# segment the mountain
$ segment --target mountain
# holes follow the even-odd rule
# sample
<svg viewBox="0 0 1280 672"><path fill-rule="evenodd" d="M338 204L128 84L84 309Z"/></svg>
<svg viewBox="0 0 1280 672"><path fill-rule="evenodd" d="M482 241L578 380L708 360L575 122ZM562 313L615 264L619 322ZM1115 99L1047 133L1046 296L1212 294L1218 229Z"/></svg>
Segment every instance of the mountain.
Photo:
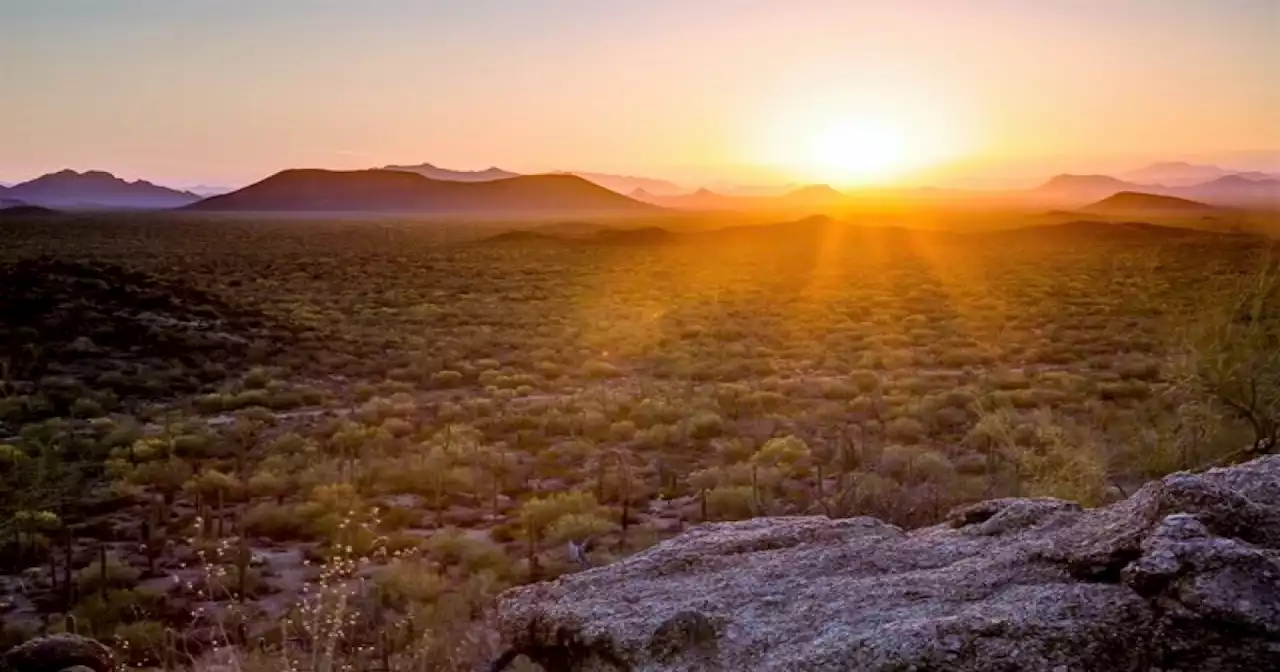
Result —
<svg viewBox="0 0 1280 672"><path fill-rule="evenodd" d="M1279 177L1262 172L1250 171L1239 171L1208 164L1193 164L1185 162L1174 161L1155 163L1121 175L1124 180L1134 183L1160 185L1167 187L1186 187L1198 185L1232 175L1236 175L1253 180L1262 180Z"/></svg>
<svg viewBox="0 0 1280 672"><path fill-rule="evenodd" d="M1138 191L1144 189L1142 185L1134 184L1106 175L1084 175L1062 174L1054 177L1044 184L1034 190L1036 195L1062 200L1075 200L1088 202L1104 198L1123 191Z"/></svg>
<svg viewBox="0 0 1280 672"><path fill-rule="evenodd" d="M1204 183L1172 190L1174 194L1217 205L1280 209L1280 179L1254 179L1242 174L1230 174Z"/></svg>
<svg viewBox="0 0 1280 672"><path fill-rule="evenodd" d="M3 194L9 198L15 198L30 204L54 208L89 209L155 209L179 207L193 203L200 198L195 194L159 186L143 180L128 182L103 171L90 171L82 173L70 170L53 173L11 187Z"/></svg>
<svg viewBox="0 0 1280 672"><path fill-rule="evenodd" d="M202 198L228 193L235 190L233 187L200 184L187 187L183 190L194 194Z"/></svg>
<svg viewBox="0 0 1280 672"><path fill-rule="evenodd" d="M494 167L478 171L459 171L437 167L429 163L424 163L416 165L392 165L386 166L381 170L398 171L416 173L432 179L457 182L482 182L519 177L519 174Z"/></svg>
<svg viewBox="0 0 1280 672"><path fill-rule="evenodd" d="M683 187L667 180L641 177L587 172L559 171L552 174L569 175L575 175L612 191L622 194L628 194L641 190L655 196L666 196L679 194L685 191Z"/></svg>
<svg viewBox="0 0 1280 672"><path fill-rule="evenodd" d="M803 205L831 205L841 203L846 199L846 195L828 185L810 185L796 189L776 198L790 204Z"/></svg>
<svg viewBox="0 0 1280 672"><path fill-rule="evenodd" d="M429 214L480 214L489 213L549 215L553 213L607 215L652 213L656 208L615 193L575 176L565 175L537 175L476 182L460 182L431 179L411 172L385 170L335 171L312 169L287 170L232 193L213 197L188 206L190 210L240 212L397 212Z"/></svg>
<svg viewBox="0 0 1280 672"><path fill-rule="evenodd" d="M1206 203L1170 196L1130 191L1122 191L1083 208L1082 211L1099 214L1132 216L1153 215L1182 215L1207 214L1218 212L1219 209Z"/></svg>
<svg viewBox="0 0 1280 672"><path fill-rule="evenodd" d="M58 211L48 208L36 205L25 204L11 205L3 205L4 201L0 201L0 219L11 219L37 217L45 217L58 214Z"/></svg>

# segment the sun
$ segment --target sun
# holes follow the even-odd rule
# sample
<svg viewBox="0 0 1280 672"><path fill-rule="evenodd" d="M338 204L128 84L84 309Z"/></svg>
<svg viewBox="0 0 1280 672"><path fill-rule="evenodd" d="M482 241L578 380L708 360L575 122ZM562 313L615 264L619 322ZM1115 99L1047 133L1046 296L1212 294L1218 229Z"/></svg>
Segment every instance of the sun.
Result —
<svg viewBox="0 0 1280 672"><path fill-rule="evenodd" d="M874 90L816 93L803 87L764 102L749 117L744 137L750 137L750 160L773 170L791 180L854 188L911 184L930 172L970 153L976 141L972 135L976 126L965 106L917 92L886 86Z"/></svg>
<svg viewBox="0 0 1280 672"><path fill-rule="evenodd" d="M860 122L838 122L818 129L812 136L803 168L812 178L839 183L861 183L890 180L911 166L913 157L905 130L886 123Z"/></svg>

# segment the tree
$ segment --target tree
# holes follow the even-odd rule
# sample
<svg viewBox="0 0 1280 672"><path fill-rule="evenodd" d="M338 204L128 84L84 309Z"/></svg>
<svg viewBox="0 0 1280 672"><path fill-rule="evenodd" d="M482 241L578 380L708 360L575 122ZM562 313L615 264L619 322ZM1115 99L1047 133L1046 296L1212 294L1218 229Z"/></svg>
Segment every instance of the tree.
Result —
<svg viewBox="0 0 1280 672"><path fill-rule="evenodd" d="M1225 291L1204 301L1208 307L1186 331L1186 357L1183 382L1229 411L1252 428L1255 442L1246 452L1256 454L1276 451L1280 428L1280 265L1269 257L1258 271L1231 283Z"/></svg>

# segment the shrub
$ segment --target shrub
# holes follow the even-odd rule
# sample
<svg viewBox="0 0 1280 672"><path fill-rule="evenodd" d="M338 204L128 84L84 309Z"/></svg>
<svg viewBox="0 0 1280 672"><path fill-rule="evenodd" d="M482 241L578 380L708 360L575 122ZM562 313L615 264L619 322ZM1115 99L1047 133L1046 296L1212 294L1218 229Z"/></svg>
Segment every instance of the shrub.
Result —
<svg viewBox="0 0 1280 672"><path fill-rule="evenodd" d="M446 389L459 387L463 381L463 375L459 372L451 370L443 370L433 374L431 381L434 387Z"/></svg>
<svg viewBox="0 0 1280 672"><path fill-rule="evenodd" d="M265 502L250 507L243 515L241 520L245 534L252 537L262 537L278 541L288 541L307 540L315 537L311 524L310 516L298 505L281 505Z"/></svg>
<svg viewBox="0 0 1280 672"><path fill-rule="evenodd" d="M526 501L519 509L518 515L527 533L531 533L537 538L544 538L546 530L562 517L573 514L597 514L602 508L591 493L577 491L558 492L544 497L536 497Z"/></svg>
<svg viewBox="0 0 1280 672"><path fill-rule="evenodd" d="M167 656L176 638L171 634L163 623L149 620L120 624L115 628L111 638L115 648L129 665L139 667L160 664Z"/></svg>
<svg viewBox="0 0 1280 672"><path fill-rule="evenodd" d="M712 520L744 520L754 517L757 507L755 492L750 485L744 486L724 486L716 487L706 491L706 505L708 518Z"/></svg>
<svg viewBox="0 0 1280 672"><path fill-rule="evenodd" d="M590 513L569 513L558 518L547 528L546 535L547 539L553 542L560 543L571 541L582 541L603 536L615 530L617 526L610 521Z"/></svg>
<svg viewBox="0 0 1280 672"><path fill-rule="evenodd" d="M432 535L423 545L424 551L428 557L446 568L454 566L461 567L468 575L488 570L499 576L507 576L512 569L510 561L503 548L486 538L473 537L456 528L448 528Z"/></svg>
<svg viewBox="0 0 1280 672"><path fill-rule="evenodd" d="M918 420L912 417L902 416L889 421L885 428L886 438L892 441L907 443L918 443L927 437L927 431L924 425Z"/></svg>
<svg viewBox="0 0 1280 672"><path fill-rule="evenodd" d="M105 553L105 572L102 555L88 566L79 571L76 578L76 585L82 594L108 590L112 588L132 588L140 578L140 572L125 563L113 553Z"/></svg>
<svg viewBox="0 0 1280 672"><path fill-rule="evenodd" d="M790 476L801 476L808 473L812 457L811 452L804 440L792 435L769 439L751 458L752 464L763 467L771 467L779 470L784 474Z"/></svg>

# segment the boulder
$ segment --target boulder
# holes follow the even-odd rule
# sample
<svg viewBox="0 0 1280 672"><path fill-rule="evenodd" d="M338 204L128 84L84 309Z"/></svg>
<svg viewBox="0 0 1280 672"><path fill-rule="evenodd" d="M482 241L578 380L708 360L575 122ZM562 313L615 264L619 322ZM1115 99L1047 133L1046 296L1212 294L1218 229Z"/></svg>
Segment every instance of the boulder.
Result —
<svg viewBox="0 0 1280 672"><path fill-rule="evenodd" d="M4 672L66 672L70 670L86 670L90 672L111 672L116 669L113 654L107 647L93 639L71 634L59 634L34 639L9 650L0 661L0 669Z"/></svg>
<svg viewBox="0 0 1280 672"><path fill-rule="evenodd" d="M945 524L909 531L869 518L785 517L703 525L618 563L507 591L499 600L498 621L511 658L522 653L552 672L742 670L831 670L1011 672L1280 670L1280 456L1268 456L1234 467L1171 475L1110 506L1090 510L1056 499L1007 499L984 502L955 511Z"/></svg>

